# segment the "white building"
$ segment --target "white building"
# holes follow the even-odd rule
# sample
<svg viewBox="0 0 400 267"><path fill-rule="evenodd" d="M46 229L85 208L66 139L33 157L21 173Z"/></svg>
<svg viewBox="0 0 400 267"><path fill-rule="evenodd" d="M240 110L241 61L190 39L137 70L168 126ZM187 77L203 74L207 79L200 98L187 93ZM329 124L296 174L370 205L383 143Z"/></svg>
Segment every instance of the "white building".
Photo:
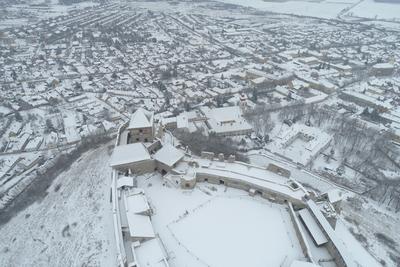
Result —
<svg viewBox="0 0 400 267"><path fill-rule="evenodd" d="M134 143L131 144L116 146L112 155L110 163L110 166L120 171L134 170L137 173L143 173L150 172L154 170L154 162L150 155L148 151L142 143Z"/></svg>
<svg viewBox="0 0 400 267"><path fill-rule="evenodd" d="M154 154L153 158L155 159L156 163L156 167L162 174L166 174L168 172L173 168L177 166L176 165L184 156L184 152L176 148L172 145L168 143L167 143L159 150Z"/></svg>
<svg viewBox="0 0 400 267"><path fill-rule="evenodd" d="M238 106L234 106L230 107L225 107L221 108L211 109L207 107L202 107L201 111L207 119L206 124L209 129L209 131L214 133L219 136L227 136L244 135L249 134L253 131L251 125L247 122L243 116L241 108Z"/></svg>
<svg viewBox="0 0 400 267"><path fill-rule="evenodd" d="M372 68L372 73L377 76L387 76L393 74L393 73L395 69L393 64L387 63L378 63L380 64L375 64Z"/></svg>
<svg viewBox="0 0 400 267"><path fill-rule="evenodd" d="M280 155L294 162L303 166L306 166L324 150L328 147L332 139L330 135L317 128L305 126L305 125L294 124L291 128L282 128L279 132L275 134L274 142L270 143L268 147L271 151Z"/></svg>

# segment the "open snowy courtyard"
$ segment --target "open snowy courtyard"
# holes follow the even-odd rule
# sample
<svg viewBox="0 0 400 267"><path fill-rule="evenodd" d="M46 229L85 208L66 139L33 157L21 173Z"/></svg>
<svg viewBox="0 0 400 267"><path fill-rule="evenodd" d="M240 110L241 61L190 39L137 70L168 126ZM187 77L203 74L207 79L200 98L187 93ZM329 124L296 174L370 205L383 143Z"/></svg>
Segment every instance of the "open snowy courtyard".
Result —
<svg viewBox="0 0 400 267"><path fill-rule="evenodd" d="M184 190L164 185L159 174L151 177L139 179L139 183L145 188L146 194L156 214L152 218L152 222L167 252L171 266L260 266L289 266L293 260L303 258L302 252L285 206L274 204L259 197L249 197L247 192L218 185L200 184L193 190Z"/></svg>
<svg viewBox="0 0 400 267"><path fill-rule="evenodd" d="M297 247L297 240L292 240L292 235L286 231L285 226L289 224L287 214L279 207L275 207L267 206L266 203L245 197L226 197L223 196L212 199L197 210L191 213L185 218L170 226L174 234L180 242L201 259L202 259L211 266L263 266L267 263L272 266L279 266L287 258L292 259L300 256ZM206 231L193 231L194 227ZM211 242L214 246L208 246ZM253 249L245 249L249 247Z"/></svg>

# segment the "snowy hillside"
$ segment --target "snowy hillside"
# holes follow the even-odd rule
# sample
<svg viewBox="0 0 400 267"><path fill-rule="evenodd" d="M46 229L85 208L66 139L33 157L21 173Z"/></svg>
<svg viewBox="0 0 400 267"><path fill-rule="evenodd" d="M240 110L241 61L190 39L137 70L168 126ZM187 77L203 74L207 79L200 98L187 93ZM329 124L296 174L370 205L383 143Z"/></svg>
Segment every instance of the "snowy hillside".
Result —
<svg viewBox="0 0 400 267"><path fill-rule="evenodd" d="M48 195L40 202L36 202L20 213L4 225L0 226L0 266L111 266L115 263L114 248L114 241L112 233L112 217L110 213L109 196L109 175L110 171L108 165L109 156L107 146L86 153L71 166L72 167L55 179L52 185L48 190Z"/></svg>

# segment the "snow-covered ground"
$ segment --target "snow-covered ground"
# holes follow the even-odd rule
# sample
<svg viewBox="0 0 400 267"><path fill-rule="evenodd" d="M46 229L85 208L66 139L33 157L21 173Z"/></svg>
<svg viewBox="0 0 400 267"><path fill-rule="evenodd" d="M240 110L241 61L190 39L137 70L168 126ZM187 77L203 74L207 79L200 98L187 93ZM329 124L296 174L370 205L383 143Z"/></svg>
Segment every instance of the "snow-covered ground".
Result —
<svg viewBox="0 0 400 267"><path fill-rule="evenodd" d="M0 266L114 266L116 261L112 221L111 206L109 201L110 183L110 169L108 165L109 156L108 148L106 146L86 153L72 165L70 169L58 176L48 190L48 194L40 201L36 202L18 214L7 223L0 227Z"/></svg>
<svg viewBox="0 0 400 267"><path fill-rule="evenodd" d="M378 260L385 259L387 266L396 266L394 262L390 261L390 254L395 255L390 249L378 241L374 234L381 233L391 237L391 233L399 233L394 229L399 223L400 217L396 214L384 210L375 205L372 201L360 208L355 208L347 199L344 203L344 209L343 214L338 222L336 230L344 242L346 246L351 248L354 259L363 266L379 266ZM282 161L270 158L268 154L263 154L249 153L250 162L264 166L270 163L278 164L291 171L292 177L299 181L305 185L322 192L336 188L333 184L324 179L303 170L301 170ZM312 252L315 257L322 259L331 257L326 252L312 245ZM360 243L360 240L356 241L354 236L350 233L350 229L363 236L368 239L366 243ZM377 218L385 217L384 224ZM355 197L355 195L347 192L346 195ZM392 239L398 240L397 234Z"/></svg>
<svg viewBox="0 0 400 267"><path fill-rule="evenodd" d="M388 267L389 266L397 267L400 261L398 249L400 237L399 227L400 223L400 216L396 213L391 212L384 208L379 206L379 204L371 200L357 196L354 196L353 200L344 202L342 215L346 220L339 224L336 231L340 231L343 240L349 240L353 238L346 233L348 231L343 231L345 227L352 230L355 234L359 235L359 241L362 246L367 248L370 253L379 261L384 261ZM382 235L394 241L394 244L380 240L376 235ZM355 252L359 251L360 246L354 247ZM364 262L360 256L359 262L364 264Z"/></svg>
<svg viewBox="0 0 400 267"><path fill-rule="evenodd" d="M58 4L58 1L53 1L48 5L43 1L39 1L35 4L46 4L45 8L38 8L34 5L34 1L28 2L34 6L18 4L10 6L5 9L10 14L17 14L22 10L28 13L32 17L22 17L22 18L17 15L13 18L0 18L0 29L23 26L23 25L27 25L38 19L50 18L65 15L67 15L69 11L83 9L90 7L94 7L99 4L91 1L86 1L72 5L64 5Z"/></svg>
<svg viewBox="0 0 400 267"><path fill-rule="evenodd" d="M362 245L351 233L342 220L338 220L335 230L348 248L350 248L349 251L351 250L352 255L354 255L354 259L362 266L374 267L378 267L380 266L376 259L373 258Z"/></svg>
<svg viewBox="0 0 400 267"><path fill-rule="evenodd" d="M366 18L384 19L389 20L393 19L400 20L400 4L399 4L376 2L373 0L364 0L349 11L350 14L354 16Z"/></svg>
<svg viewBox="0 0 400 267"><path fill-rule="evenodd" d="M155 212L152 221L155 232L159 234L161 240L167 252L171 266L255 266L289 266L293 260L304 258L287 211L285 206L274 204L264 199L257 197L250 197L247 192L222 186L203 183L198 184L194 190L188 190L162 185L162 179L158 174L148 178L140 178L137 185L144 188L148 199Z"/></svg>
<svg viewBox="0 0 400 267"><path fill-rule="evenodd" d="M315 1L272 1L254 0L250 1L242 0L219 0L222 2L256 8L265 11L306 16L310 16L324 18L335 18L342 10L356 2L356 0L338 1L337 2L331 1L323 1L319 2Z"/></svg>
<svg viewBox="0 0 400 267"><path fill-rule="evenodd" d="M279 13L291 14L305 16L309 16L329 19L336 18L342 12L353 16L369 18L390 19L396 18L400 20L400 4L386 3L380 3L373 0L364 0L360 2L356 0L332 1L273 1L253 0L249 1L245 0L218 0L222 2L251 7L265 11L269 11ZM350 9L347 13L345 9Z"/></svg>

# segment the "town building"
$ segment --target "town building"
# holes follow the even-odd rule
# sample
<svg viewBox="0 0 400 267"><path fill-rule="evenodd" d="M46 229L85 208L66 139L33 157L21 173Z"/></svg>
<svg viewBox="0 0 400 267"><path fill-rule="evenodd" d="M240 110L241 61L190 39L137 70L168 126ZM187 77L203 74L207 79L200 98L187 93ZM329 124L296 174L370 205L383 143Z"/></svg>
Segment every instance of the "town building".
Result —
<svg viewBox="0 0 400 267"><path fill-rule="evenodd" d="M381 101L374 97L370 95L360 92L359 92L347 90L346 91L342 91L339 96L341 98L344 100L353 102L361 106L375 108L382 112L385 111L389 110L392 106L388 103Z"/></svg>
<svg viewBox="0 0 400 267"><path fill-rule="evenodd" d="M322 152L328 147L333 137L317 128L296 124L288 128L281 129L276 135L272 143L268 144L268 148L274 153L278 154L281 156L302 166L306 166Z"/></svg>
<svg viewBox="0 0 400 267"><path fill-rule="evenodd" d="M225 107L213 109L206 107L201 107L200 109L201 111L207 119L206 124L210 132L214 133L218 136L229 136L244 135L249 134L253 131L251 125L247 122L243 116L241 108L238 106L232 106L230 107Z"/></svg>
<svg viewBox="0 0 400 267"><path fill-rule="evenodd" d="M387 63L379 63L372 66L372 70L371 70L373 75L378 76L387 76L392 75L395 69L393 64Z"/></svg>

